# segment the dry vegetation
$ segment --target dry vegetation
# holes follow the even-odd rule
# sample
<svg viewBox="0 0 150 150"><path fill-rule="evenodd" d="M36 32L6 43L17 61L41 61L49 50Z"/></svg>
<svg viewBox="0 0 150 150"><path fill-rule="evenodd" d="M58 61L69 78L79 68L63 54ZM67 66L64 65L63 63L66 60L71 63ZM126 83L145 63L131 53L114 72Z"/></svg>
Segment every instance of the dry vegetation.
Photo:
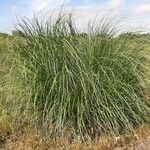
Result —
<svg viewBox="0 0 150 150"><path fill-rule="evenodd" d="M12 133L10 135L10 128L7 128L6 126L2 128L2 125L1 127L3 134L5 131L5 135L8 135L3 140L1 139L0 149L5 150L13 150L11 149L20 150L69 150L73 150L71 149L78 150L149 150L150 144L150 129L149 127L145 125L141 125L141 126L137 128L135 134L128 133L121 135L117 137L113 137L109 135L104 135L99 138L95 139L94 140L90 142L82 143L81 141L77 141L71 142L64 138L62 139L57 138L57 140L55 141L47 140L43 139L41 135L37 134L38 133L34 130L30 128L30 129L25 126L21 128L18 132Z"/></svg>

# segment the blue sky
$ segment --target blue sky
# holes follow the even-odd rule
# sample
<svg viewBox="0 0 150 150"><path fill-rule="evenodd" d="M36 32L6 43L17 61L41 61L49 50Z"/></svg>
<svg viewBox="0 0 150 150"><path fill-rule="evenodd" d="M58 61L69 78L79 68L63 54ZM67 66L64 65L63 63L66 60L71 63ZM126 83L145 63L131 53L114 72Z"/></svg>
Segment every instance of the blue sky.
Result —
<svg viewBox="0 0 150 150"><path fill-rule="evenodd" d="M67 10L76 9L75 13L77 14L78 22L79 26L85 24L98 13L103 12L107 12L111 10L115 11L114 12L114 15L118 16L121 18L125 18L124 20L124 24L123 28L127 30L141 30L145 31L150 32L150 0L64 0L12 0L0 0L0 32L9 32L12 30L13 26L16 22L16 16L20 15L21 16L26 16L30 18L32 18L32 14L38 12L42 9L44 8L50 11L51 10L57 10L59 5L59 8L62 3L65 3L65 6Z"/></svg>

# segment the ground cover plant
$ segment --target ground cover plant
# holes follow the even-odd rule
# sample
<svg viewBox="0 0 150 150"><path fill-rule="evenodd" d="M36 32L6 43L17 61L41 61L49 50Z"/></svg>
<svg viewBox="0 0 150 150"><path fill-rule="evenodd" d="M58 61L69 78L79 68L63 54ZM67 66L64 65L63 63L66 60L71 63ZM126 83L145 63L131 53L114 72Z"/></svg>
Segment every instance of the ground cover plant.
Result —
<svg viewBox="0 0 150 150"><path fill-rule="evenodd" d="M62 136L63 138L67 134L70 138L74 138L78 137L83 139L96 137L104 133L119 134L125 130L134 131L134 127L141 124L150 123L150 105L148 100L145 100L144 92L145 86L144 62L148 60L141 54L139 45L131 45L130 40L130 34L126 36L115 37L116 30L113 22L108 22L104 19L100 24L88 25L85 33L81 33L77 28L70 15L61 15L52 23L53 18L47 21L41 21L36 18L32 20L25 18L19 24L18 31L19 35L12 37L11 41L10 52L12 63L7 79L2 104L6 106L14 123L19 123L23 119L35 125L45 135L53 138Z"/></svg>

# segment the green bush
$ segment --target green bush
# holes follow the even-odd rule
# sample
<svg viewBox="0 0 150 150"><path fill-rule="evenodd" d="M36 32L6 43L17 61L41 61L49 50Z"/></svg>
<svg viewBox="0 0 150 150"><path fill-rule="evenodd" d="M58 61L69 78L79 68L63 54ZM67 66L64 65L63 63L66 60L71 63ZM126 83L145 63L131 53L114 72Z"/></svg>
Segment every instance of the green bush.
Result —
<svg viewBox="0 0 150 150"><path fill-rule="evenodd" d="M17 71L13 71L16 67L12 68L11 76L15 77L19 83L26 91L22 95L15 99L16 105L18 111L20 115L24 114L34 122L42 129L46 129L47 133L55 136L62 135L68 131L71 136L71 134L83 136L93 136L98 135L104 132L109 132L118 134L126 129L131 131L137 125L150 122L150 103L144 100L143 89L142 84L144 80L143 65L144 58L140 54L137 47L131 45L129 36L119 38L114 36L115 31L113 23L113 28L105 22L98 26L88 26L88 33L82 33L78 30L70 17L61 16L54 22L47 21L45 23L35 18L33 20L23 19L20 25L19 29L24 35L22 39L14 41L13 53L15 57L15 65L18 69Z"/></svg>

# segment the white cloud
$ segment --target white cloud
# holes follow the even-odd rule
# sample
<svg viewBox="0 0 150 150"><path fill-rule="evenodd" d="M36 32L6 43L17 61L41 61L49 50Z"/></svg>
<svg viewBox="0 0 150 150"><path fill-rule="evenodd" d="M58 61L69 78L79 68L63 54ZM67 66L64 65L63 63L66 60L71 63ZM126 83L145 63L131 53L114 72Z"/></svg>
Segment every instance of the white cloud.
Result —
<svg viewBox="0 0 150 150"><path fill-rule="evenodd" d="M48 9L54 9L64 3L64 0L28 0L30 5L31 9L32 10L37 12L47 8ZM65 2L67 2L66 0Z"/></svg>
<svg viewBox="0 0 150 150"><path fill-rule="evenodd" d="M46 13L46 16L51 15L51 11L52 11L56 12L53 14L57 15L59 11L62 4L64 4L63 10L69 12L73 9L73 16L75 19L78 26L78 27L83 28L87 25L88 21L90 21L94 20L97 15L99 19L105 16L110 18L115 16L120 17L119 20L123 16L124 26L125 30L130 29L131 29L130 26L134 27L138 27L142 29L142 27L145 27L150 30L150 17L147 16L146 13L150 12L150 0L138 0L137 3L130 6L126 3L128 1L126 0L108 0L104 3L94 3L93 0L82 0L80 4L74 8L71 4L71 0L26 0L28 6L29 6L27 10L22 13L24 13L23 15L29 17L27 18L31 18L34 11L34 14L40 14L40 18L45 19L47 18L44 16ZM19 9L20 13L22 10L15 5L11 6L11 11L16 13ZM42 11L40 10L44 10L40 13L36 13ZM144 17L141 15L144 14Z"/></svg>
<svg viewBox="0 0 150 150"><path fill-rule="evenodd" d="M127 24L128 28L132 26L133 27L139 31L146 31L150 32L150 15L149 17L150 13L150 0L140 0L133 6L132 6L128 12L131 14L129 16L128 14L128 19Z"/></svg>
<svg viewBox="0 0 150 150"><path fill-rule="evenodd" d="M125 4L126 0L109 0L108 5L110 8L115 9L121 8L124 4Z"/></svg>
<svg viewBox="0 0 150 150"><path fill-rule="evenodd" d="M92 23L96 18L96 20L95 24L100 23L102 18L104 17L108 20L114 18L114 22L119 21L116 19L121 19L119 18L118 18L119 11L121 11L122 10L124 5L126 1L127 0L110 0L106 3L96 4L98 3L92 3L91 0L88 1L81 6L77 6L73 14L74 18L75 18L77 27L82 30L83 29L88 25L89 21ZM118 16L116 16L117 14Z"/></svg>
<svg viewBox="0 0 150 150"><path fill-rule="evenodd" d="M79 28L80 29L84 29L88 22L90 21L92 22L97 16L97 20L100 19L105 16L108 18L115 17L115 15L117 19L118 15L121 19L121 12L122 12L124 8L126 12L126 10L125 7L124 7L127 0L109 0L105 3L93 3L92 0L86 0L82 1L81 5L75 7L75 10L72 6L68 5L65 5L64 8L65 12L68 11L68 12L72 10L73 8L73 17L76 21L76 23ZM34 11L35 12L39 12L39 11L44 9L40 15L42 14L43 15L48 14L43 12L49 12L55 10L55 15L57 15L59 10L58 10L63 2L68 2L69 0L30 0L29 5L30 3L30 10ZM126 28L129 28L130 22L131 21L126 21ZM40 18L42 18L46 19L50 13L47 13L49 14L43 17L40 16ZM53 17L56 18L58 17ZM30 14L32 14L31 12ZM131 13L131 10L130 11Z"/></svg>
<svg viewBox="0 0 150 150"><path fill-rule="evenodd" d="M150 13L150 4L143 4L138 6L134 9L134 13Z"/></svg>
<svg viewBox="0 0 150 150"><path fill-rule="evenodd" d="M133 13L142 14L146 13L150 13L150 0L141 0L137 1L137 3L135 7L133 9Z"/></svg>

